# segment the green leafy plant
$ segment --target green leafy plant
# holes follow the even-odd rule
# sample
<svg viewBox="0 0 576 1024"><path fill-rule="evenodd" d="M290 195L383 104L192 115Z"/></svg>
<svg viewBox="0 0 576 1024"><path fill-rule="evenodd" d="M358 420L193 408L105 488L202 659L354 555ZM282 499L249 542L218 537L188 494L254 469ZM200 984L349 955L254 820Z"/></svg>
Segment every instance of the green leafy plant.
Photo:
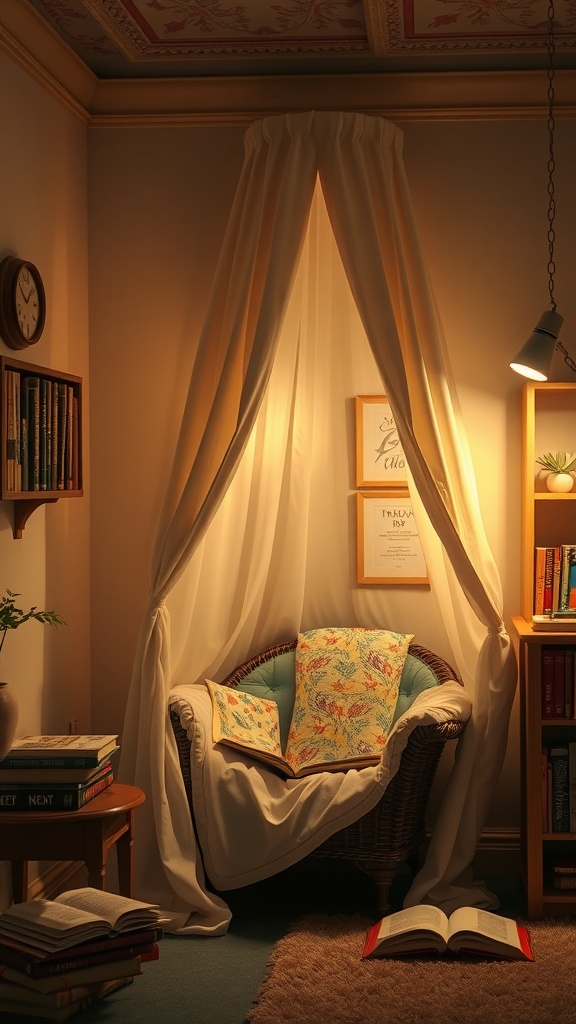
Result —
<svg viewBox="0 0 576 1024"><path fill-rule="evenodd" d="M0 600L0 653L2 650L8 630L16 629L30 619L35 619L41 623L55 626L66 625L63 619L54 611L42 611L33 605L27 612L16 606L15 599L22 595L6 589L6 593Z"/></svg>
<svg viewBox="0 0 576 1024"><path fill-rule="evenodd" d="M569 473L576 468L576 453L560 452L554 453L550 452L536 458L536 462L548 470L554 473Z"/></svg>

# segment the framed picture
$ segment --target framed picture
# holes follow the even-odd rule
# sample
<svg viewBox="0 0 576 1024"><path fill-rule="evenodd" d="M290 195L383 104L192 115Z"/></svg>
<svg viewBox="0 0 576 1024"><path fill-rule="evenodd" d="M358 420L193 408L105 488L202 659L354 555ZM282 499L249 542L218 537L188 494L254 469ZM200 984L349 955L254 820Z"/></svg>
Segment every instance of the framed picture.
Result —
<svg viewBox="0 0 576 1024"><path fill-rule="evenodd" d="M407 486L406 459L399 438L391 408L385 395L374 396L356 396L356 487L376 486L380 487L387 486L393 487Z"/></svg>
<svg viewBox="0 0 576 1024"><path fill-rule="evenodd" d="M428 584L427 569L418 533L410 493L405 489L392 491L368 492L357 492L357 577L359 583L372 584L400 584L417 585Z"/></svg>

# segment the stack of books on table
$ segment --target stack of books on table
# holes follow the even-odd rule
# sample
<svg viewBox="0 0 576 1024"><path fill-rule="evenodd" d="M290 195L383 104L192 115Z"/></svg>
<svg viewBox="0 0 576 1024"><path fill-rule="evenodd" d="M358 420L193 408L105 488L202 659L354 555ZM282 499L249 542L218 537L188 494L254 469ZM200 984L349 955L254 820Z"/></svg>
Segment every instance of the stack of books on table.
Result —
<svg viewBox="0 0 576 1024"><path fill-rule="evenodd" d="M15 740L7 755L0 762L0 811L70 811L79 809L112 784L114 777L111 757L119 750L117 735L73 735L24 736Z"/></svg>
<svg viewBox="0 0 576 1024"><path fill-rule="evenodd" d="M163 920L158 906L92 888L87 887L62 893L54 900L39 899L13 905L0 914L0 1021L8 1012L39 1020L63 1021L129 983L142 973L142 963L158 959Z"/></svg>

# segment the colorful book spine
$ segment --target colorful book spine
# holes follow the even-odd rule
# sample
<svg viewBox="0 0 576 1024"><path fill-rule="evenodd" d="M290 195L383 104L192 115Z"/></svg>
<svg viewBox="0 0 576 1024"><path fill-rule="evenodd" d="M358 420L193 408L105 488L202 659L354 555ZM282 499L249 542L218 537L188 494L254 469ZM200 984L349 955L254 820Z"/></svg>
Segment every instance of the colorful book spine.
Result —
<svg viewBox="0 0 576 1024"><path fill-rule="evenodd" d="M139 957L153 951L163 933L162 928L152 928L85 943L80 947L68 948L61 952L47 954L43 957L35 957L21 948L17 948L6 943L5 938L0 943L0 965L10 966L25 973L32 979L40 979L102 963L107 963L128 958Z"/></svg>
<svg viewBox="0 0 576 1024"><path fill-rule="evenodd" d="M28 443L28 490L40 490L40 379L36 377L24 377L24 389L27 397L26 404L27 431Z"/></svg>
<svg viewBox="0 0 576 1024"><path fill-rule="evenodd" d="M554 649L550 647L542 647L541 654L541 684L542 706L542 718L554 718Z"/></svg>
<svg viewBox="0 0 576 1024"><path fill-rule="evenodd" d="M102 759L97 756L68 756L64 757L52 756L31 756L21 757L11 756L8 754L0 763L0 774L3 768L22 768L27 767L31 769L39 768L45 768L49 769L58 768L74 768L85 769L97 767Z"/></svg>
<svg viewBox="0 0 576 1024"><path fill-rule="evenodd" d="M113 770L97 780L85 786L74 786L70 784L63 784L59 786L53 784L44 786L40 784L28 785L22 783L8 784L0 784L0 811L67 811L78 810L92 799L111 785L113 781Z"/></svg>
<svg viewBox="0 0 576 1024"><path fill-rule="evenodd" d="M567 745L550 748L550 759L552 775L552 803L551 832L556 833L570 832L569 787L569 751Z"/></svg>
<svg viewBox="0 0 576 1024"><path fill-rule="evenodd" d="M565 649L561 647L555 647L553 651L554 664L553 677L553 717L557 718L561 718L565 717Z"/></svg>
<svg viewBox="0 0 576 1024"><path fill-rule="evenodd" d="M544 594L545 576L546 554L546 547L538 546L535 549L534 584L534 615L542 615L544 612Z"/></svg>
<svg viewBox="0 0 576 1024"><path fill-rule="evenodd" d="M553 588L554 566L554 549L551 547L545 547L545 554L544 576L543 599L543 614L550 614L553 610Z"/></svg>
<svg viewBox="0 0 576 1024"><path fill-rule="evenodd" d="M571 741L568 745L568 777L569 799L569 831L576 834L576 741Z"/></svg>

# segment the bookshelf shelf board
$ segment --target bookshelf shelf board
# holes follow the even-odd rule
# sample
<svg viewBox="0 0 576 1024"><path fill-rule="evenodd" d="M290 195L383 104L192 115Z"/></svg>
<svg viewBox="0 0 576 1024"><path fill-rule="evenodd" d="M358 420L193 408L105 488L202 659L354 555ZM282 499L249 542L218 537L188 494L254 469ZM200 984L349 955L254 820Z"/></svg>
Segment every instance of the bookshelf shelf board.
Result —
<svg viewBox="0 0 576 1024"><path fill-rule="evenodd" d="M559 501L572 501L576 500L576 492L564 493L540 492L534 492L534 499L548 501L552 500L556 502Z"/></svg>

